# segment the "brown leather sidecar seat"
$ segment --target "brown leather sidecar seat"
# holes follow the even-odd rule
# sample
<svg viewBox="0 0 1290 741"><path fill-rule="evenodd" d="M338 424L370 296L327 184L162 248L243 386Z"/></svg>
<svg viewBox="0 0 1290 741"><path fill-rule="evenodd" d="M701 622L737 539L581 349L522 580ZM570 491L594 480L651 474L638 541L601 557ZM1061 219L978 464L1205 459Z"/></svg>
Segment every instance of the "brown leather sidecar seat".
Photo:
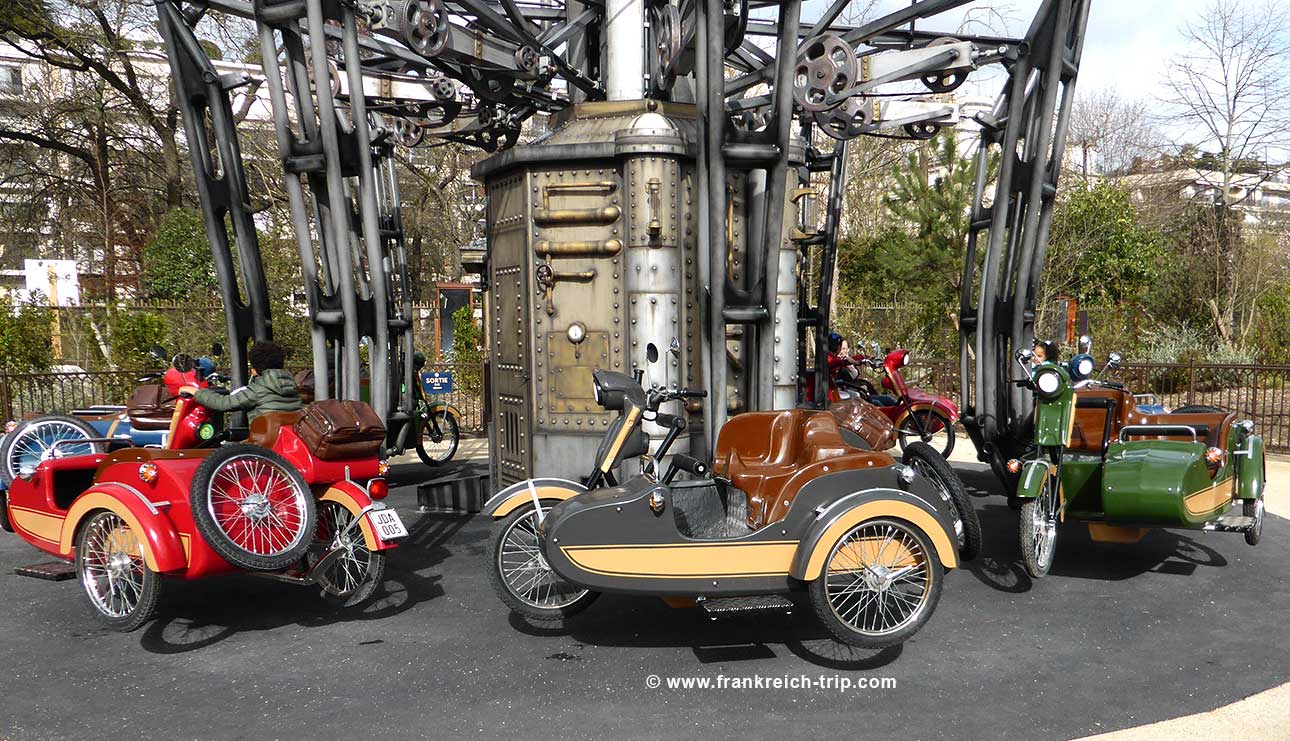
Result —
<svg viewBox="0 0 1290 741"><path fill-rule="evenodd" d="M136 386L127 403L126 413L134 430L169 430L177 400L172 396L163 382Z"/></svg>
<svg viewBox="0 0 1290 741"><path fill-rule="evenodd" d="M255 445L266 448L272 448L277 440L281 428L285 426L291 426L297 423L303 415L303 411L276 411L263 413L251 421L246 442Z"/></svg>
<svg viewBox="0 0 1290 741"><path fill-rule="evenodd" d="M737 415L729 420L719 434L713 468L715 473L728 479L748 497L748 527L759 528L783 517L796 494L807 482L828 468L832 471L891 464L888 456L846 446L833 415L827 413L796 409L775 412L753 412Z"/></svg>
<svg viewBox="0 0 1290 741"><path fill-rule="evenodd" d="M1174 413L1154 415L1141 415L1145 421L1136 424L1154 424L1183 425L1191 427L1197 432L1197 440L1209 446L1226 450L1228 437L1237 417L1236 412L1198 412L1184 414ZM1163 439L1190 441L1190 434L1170 434L1159 436ZM1135 436L1138 440L1144 437L1157 437L1147 435Z"/></svg>

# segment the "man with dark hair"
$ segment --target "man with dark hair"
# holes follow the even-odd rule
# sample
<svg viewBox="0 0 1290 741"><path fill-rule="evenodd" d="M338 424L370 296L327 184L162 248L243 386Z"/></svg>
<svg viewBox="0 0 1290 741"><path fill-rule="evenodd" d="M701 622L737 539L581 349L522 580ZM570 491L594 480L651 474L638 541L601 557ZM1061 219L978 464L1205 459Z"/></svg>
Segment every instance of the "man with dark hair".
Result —
<svg viewBox="0 0 1290 741"><path fill-rule="evenodd" d="M192 393L196 402L212 411L225 412L240 410L248 412L248 421L266 412L301 410L303 405L292 375L283 368L286 352L284 348L272 342L256 341L249 350L248 357L252 370L252 377L248 384L225 395L212 390L187 387L183 390Z"/></svg>

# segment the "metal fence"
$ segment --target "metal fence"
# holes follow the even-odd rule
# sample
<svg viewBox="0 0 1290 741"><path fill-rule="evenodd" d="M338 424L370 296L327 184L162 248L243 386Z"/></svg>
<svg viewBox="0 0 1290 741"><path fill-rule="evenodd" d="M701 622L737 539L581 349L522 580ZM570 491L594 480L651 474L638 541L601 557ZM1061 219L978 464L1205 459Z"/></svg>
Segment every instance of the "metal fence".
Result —
<svg viewBox="0 0 1290 741"><path fill-rule="evenodd" d="M19 420L29 416L56 412L63 413L97 404L124 404L141 377L157 371L151 370L64 373L6 373L0 370L0 412L5 420ZM427 366L427 370L452 372L454 377L453 392L435 397L449 402L462 412L462 433L477 434L484 430L484 420L482 394L482 369L477 366L460 364L436 363Z"/></svg>
<svg viewBox="0 0 1290 741"><path fill-rule="evenodd" d="M1240 418L1253 420L1268 449L1277 452L1290 452L1290 365L1228 365L1185 363L1163 364L1127 363L1106 377L1123 382L1135 394L1154 393L1157 402L1171 409L1189 405L1207 405L1237 412ZM914 385L959 399L958 361L931 360L913 363L906 372L907 379Z"/></svg>

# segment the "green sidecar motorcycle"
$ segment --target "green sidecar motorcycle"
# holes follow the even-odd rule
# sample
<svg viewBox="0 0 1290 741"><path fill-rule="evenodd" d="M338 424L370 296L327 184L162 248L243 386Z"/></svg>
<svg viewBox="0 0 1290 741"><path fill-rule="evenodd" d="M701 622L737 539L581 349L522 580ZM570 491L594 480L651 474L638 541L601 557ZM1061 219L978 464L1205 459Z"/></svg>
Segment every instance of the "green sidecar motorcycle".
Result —
<svg viewBox="0 0 1290 741"><path fill-rule="evenodd" d="M1184 407L1170 413L1131 394L1122 384L1092 377L1095 364L1086 350L1066 364L1044 362L1030 370L1031 351L1021 350L1014 356L1027 375L1014 383L1033 389L1035 397L1034 446L1024 458L1009 460L1008 471L1019 477L1015 495L1020 502L1020 540L1025 569L1034 578L1046 575L1052 565L1060 522L1086 522L1093 541L1135 543L1154 527L1243 533L1248 545L1259 543L1264 516L1264 485L1266 472L1263 443L1250 420L1237 421L1236 414L1213 407ZM1119 355L1112 353L1103 371L1119 366Z"/></svg>

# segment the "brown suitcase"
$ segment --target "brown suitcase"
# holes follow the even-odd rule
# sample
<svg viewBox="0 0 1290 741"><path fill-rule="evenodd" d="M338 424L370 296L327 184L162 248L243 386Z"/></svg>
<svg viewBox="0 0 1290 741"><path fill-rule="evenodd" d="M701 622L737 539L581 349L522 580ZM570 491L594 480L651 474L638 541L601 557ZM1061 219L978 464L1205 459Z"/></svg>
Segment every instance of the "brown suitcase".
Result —
<svg viewBox="0 0 1290 741"><path fill-rule="evenodd" d="M893 447L896 442L896 433L892 422L876 407L868 402L858 399L852 399L831 404L829 410L835 418L839 426L856 434L861 438L874 450L882 451Z"/></svg>
<svg viewBox="0 0 1290 741"><path fill-rule="evenodd" d="M360 401L336 400L332 399L315 402L307 407L302 417L294 426L296 433L318 458L325 460L336 460L378 456L386 435L385 426L369 405Z"/></svg>
<svg viewBox="0 0 1290 741"><path fill-rule="evenodd" d="M165 430L169 428L177 401L170 394L164 383L138 385L133 391L127 403L126 411L133 429L140 430Z"/></svg>

